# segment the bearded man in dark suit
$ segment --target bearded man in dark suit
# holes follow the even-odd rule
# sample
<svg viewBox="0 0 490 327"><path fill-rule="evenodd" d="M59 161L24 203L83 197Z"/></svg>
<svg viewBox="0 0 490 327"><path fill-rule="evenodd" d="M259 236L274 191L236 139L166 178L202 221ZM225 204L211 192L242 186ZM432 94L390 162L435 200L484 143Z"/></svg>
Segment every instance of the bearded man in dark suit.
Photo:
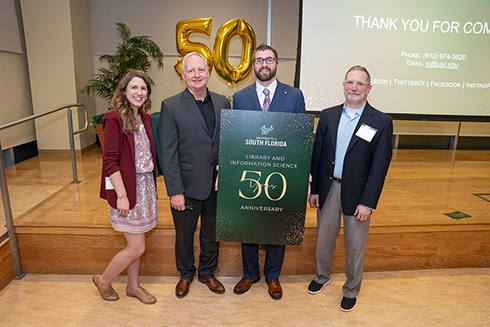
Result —
<svg viewBox="0 0 490 327"><path fill-rule="evenodd" d="M254 71L257 79L255 83L234 94L233 99L233 108L239 110L250 110L274 112L305 113L305 104L303 94L300 90L288 85L282 83L277 80L275 76L279 64L276 50L267 45L261 44L254 52L252 57L253 59ZM282 288L278 279L280 274L285 254L285 245L267 245L264 272L269 293L272 298L277 300L281 298L283 293ZM240 294L247 292L253 284L258 282L260 278L258 258L259 244L254 244L242 243L242 251L243 277L236 285L233 293Z"/></svg>

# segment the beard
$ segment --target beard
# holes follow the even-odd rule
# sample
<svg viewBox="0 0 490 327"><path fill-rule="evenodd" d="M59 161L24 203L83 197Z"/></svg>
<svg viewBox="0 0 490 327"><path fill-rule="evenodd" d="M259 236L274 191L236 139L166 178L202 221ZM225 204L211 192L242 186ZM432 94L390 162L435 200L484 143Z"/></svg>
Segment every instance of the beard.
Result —
<svg viewBox="0 0 490 327"><path fill-rule="evenodd" d="M348 102L352 103L353 104L357 104L362 102L366 99L365 98L362 94L350 93L346 93L345 96Z"/></svg>
<svg viewBox="0 0 490 327"><path fill-rule="evenodd" d="M266 68L254 69L254 71L257 78L257 79L263 82L268 81L274 78L276 74L277 68L276 68L273 70L270 69L270 67L264 67ZM267 72L260 73L262 72L259 71L266 69L267 69Z"/></svg>

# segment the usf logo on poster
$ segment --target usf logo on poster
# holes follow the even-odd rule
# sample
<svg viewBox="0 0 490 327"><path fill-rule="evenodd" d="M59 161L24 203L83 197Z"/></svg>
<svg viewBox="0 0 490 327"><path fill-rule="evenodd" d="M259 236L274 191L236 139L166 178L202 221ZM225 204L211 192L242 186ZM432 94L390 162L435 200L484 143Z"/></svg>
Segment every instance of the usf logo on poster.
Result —
<svg viewBox="0 0 490 327"><path fill-rule="evenodd" d="M293 113L228 110L223 109L221 113L217 218L216 237L218 241L267 244L302 245L303 237L313 136L314 115Z"/></svg>

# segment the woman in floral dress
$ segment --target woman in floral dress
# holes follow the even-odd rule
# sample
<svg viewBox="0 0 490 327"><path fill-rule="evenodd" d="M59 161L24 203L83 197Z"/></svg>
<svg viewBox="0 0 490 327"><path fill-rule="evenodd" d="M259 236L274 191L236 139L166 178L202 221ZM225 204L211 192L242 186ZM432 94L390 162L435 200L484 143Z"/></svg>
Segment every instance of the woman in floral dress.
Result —
<svg viewBox="0 0 490 327"><path fill-rule="evenodd" d="M103 121L104 137L103 164L100 196L108 201L110 222L115 231L123 232L127 242L126 247L115 255L103 273L92 278L103 299L113 301L120 299L117 293L111 286L112 280L127 268L128 282L126 289L127 296L138 298L142 302L146 304L152 304L156 302L156 298L139 285L140 256L145 252L145 233L155 227L157 223L156 162L155 146L151 126L151 117L147 113L151 107L151 87L149 77L142 71L132 70L123 77L118 86L110 103L111 110L104 115Z"/></svg>

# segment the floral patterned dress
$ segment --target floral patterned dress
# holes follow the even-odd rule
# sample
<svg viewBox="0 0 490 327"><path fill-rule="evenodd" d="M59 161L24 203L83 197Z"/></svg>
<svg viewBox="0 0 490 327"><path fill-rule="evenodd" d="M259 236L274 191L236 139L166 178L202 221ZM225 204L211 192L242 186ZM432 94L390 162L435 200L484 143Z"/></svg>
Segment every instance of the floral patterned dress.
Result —
<svg viewBox="0 0 490 327"><path fill-rule="evenodd" d="M125 217L122 217L117 210L109 205L109 216L112 227L117 231L137 234L144 233L152 229L156 226L158 217L157 204L156 188L153 176L154 164L152 158L151 146L143 124L141 123L139 132L133 132L135 145L136 181L136 204L134 208L129 210L129 214Z"/></svg>

